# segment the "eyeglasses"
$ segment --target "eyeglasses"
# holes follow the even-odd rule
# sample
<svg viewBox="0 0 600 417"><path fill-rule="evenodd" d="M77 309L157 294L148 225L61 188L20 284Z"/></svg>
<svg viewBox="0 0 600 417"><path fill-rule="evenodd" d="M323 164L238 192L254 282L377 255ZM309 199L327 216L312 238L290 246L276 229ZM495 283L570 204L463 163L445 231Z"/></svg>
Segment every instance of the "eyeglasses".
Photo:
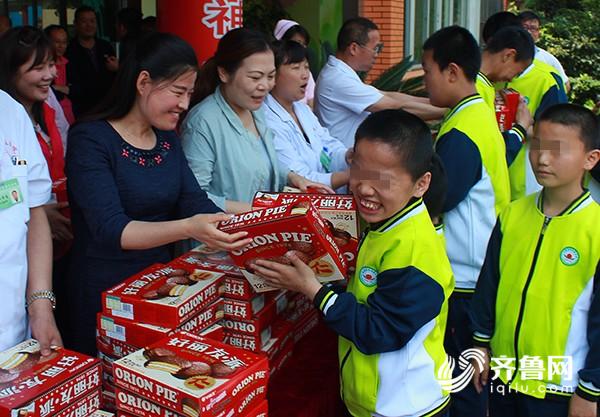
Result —
<svg viewBox="0 0 600 417"><path fill-rule="evenodd" d="M372 49L367 47L368 46L362 45L357 43L358 46L372 52L376 55L380 54L382 52L384 45L383 43L379 43L374 46L376 47Z"/></svg>

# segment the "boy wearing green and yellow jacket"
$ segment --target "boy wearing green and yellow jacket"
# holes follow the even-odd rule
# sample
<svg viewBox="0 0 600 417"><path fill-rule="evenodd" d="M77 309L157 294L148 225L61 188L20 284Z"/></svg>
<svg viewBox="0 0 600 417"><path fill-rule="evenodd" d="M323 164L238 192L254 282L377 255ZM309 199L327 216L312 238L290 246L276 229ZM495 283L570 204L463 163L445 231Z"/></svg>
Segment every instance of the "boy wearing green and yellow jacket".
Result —
<svg viewBox="0 0 600 417"><path fill-rule="evenodd" d="M485 355L512 361L513 367L496 367L494 377L500 378L492 385L489 408L490 416L597 417L597 403L600 398L600 250L600 207L582 186L584 175L594 167L600 158L600 123L589 110L571 104L561 104L549 108L539 116L531 142L530 161L537 180L543 187L542 191L512 202L500 215L489 242L486 257L472 302L473 341ZM474 378L475 388L481 391L488 382L490 365L488 360L481 369L477 367Z"/></svg>

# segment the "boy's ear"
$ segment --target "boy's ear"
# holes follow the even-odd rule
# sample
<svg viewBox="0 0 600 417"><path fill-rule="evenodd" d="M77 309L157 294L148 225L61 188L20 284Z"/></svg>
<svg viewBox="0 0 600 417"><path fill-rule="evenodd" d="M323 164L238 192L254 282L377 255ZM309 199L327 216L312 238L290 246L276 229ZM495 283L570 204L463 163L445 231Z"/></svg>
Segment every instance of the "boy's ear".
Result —
<svg viewBox="0 0 600 417"><path fill-rule="evenodd" d="M447 77L448 81L452 83L454 83L458 81L463 74L462 70L456 63L452 62L450 63L449 63L446 69Z"/></svg>
<svg viewBox="0 0 600 417"><path fill-rule="evenodd" d="M502 63L504 63L508 62L512 60L516 60L516 56L517 54L516 50L511 48L506 48L508 49L504 49L502 53Z"/></svg>
<svg viewBox="0 0 600 417"><path fill-rule="evenodd" d="M584 165L584 169L587 171L591 171L597 164L600 159L600 149L595 149L588 152L587 152L586 156L586 160Z"/></svg>
<svg viewBox="0 0 600 417"><path fill-rule="evenodd" d="M415 183L413 190L413 195L414 197L419 198L423 196L428 189L431 181L431 172L426 172L425 174L418 179Z"/></svg>

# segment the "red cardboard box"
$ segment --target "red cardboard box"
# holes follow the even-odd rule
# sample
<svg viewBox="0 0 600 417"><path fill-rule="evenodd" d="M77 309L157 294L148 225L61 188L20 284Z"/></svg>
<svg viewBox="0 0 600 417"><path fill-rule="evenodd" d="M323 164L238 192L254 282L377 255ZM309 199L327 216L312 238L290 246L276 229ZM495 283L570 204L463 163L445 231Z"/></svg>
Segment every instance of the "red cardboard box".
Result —
<svg viewBox="0 0 600 417"><path fill-rule="evenodd" d="M219 342L223 342L225 336L224 331L224 327L220 324L214 324L200 333L199 335L216 341Z"/></svg>
<svg viewBox="0 0 600 417"><path fill-rule="evenodd" d="M161 406L145 398L121 389L117 388L115 392L116 405L119 411L124 411L128 413L132 416L147 417L183 417L183 415Z"/></svg>
<svg viewBox="0 0 600 417"><path fill-rule="evenodd" d="M253 299L257 294L247 280L243 278L239 278L226 276L222 279L224 284L223 296L229 299L234 299L246 301Z"/></svg>
<svg viewBox="0 0 600 417"><path fill-rule="evenodd" d="M203 310L220 296L220 288L223 275L212 271L177 269L167 265L154 265L127 279L116 287L102 293L103 312L107 315L168 328L176 328Z"/></svg>
<svg viewBox="0 0 600 417"><path fill-rule="evenodd" d="M256 316L265 306L265 294L257 294L253 299L245 301L225 298L224 301L224 317L232 319L244 319L249 320Z"/></svg>
<svg viewBox="0 0 600 417"><path fill-rule="evenodd" d="M99 410L101 402L101 390L97 389L90 394L82 398L61 411L52 415L55 417L78 417L89 416Z"/></svg>
<svg viewBox="0 0 600 417"><path fill-rule="evenodd" d="M186 269L193 268L222 273L228 276L243 278L242 273L231 258L228 252L210 248L203 244L197 247L175 259L168 264L176 268L182 268Z"/></svg>
<svg viewBox="0 0 600 417"><path fill-rule="evenodd" d="M299 193L287 192L279 193L261 192L257 192L254 197L252 204L254 208L265 208L288 204L292 203L300 198L308 198L313 204L325 221L333 236L336 243L346 259L349 277L354 271L360 235L360 223L355 201L352 195L332 194Z"/></svg>
<svg viewBox="0 0 600 417"><path fill-rule="evenodd" d="M310 201L306 200L298 200L291 204L255 210L234 216L229 220L220 223L219 228L224 231L229 232L247 231L253 240L250 244L239 250L232 251L231 256L255 290L259 292L274 290L262 278L253 273L253 266L256 260L265 259L286 264L291 264L287 256L294 254L307 263L321 282L335 281L344 279L346 272L346 263L343 255L338 248L329 229Z"/></svg>
<svg viewBox="0 0 600 417"><path fill-rule="evenodd" d="M117 388L116 393L116 402L118 410L130 413L126 415L141 417L194 417L196 414L180 414L159 405L143 397L127 391ZM228 417L253 415L244 413L247 408L256 404L256 408L263 407L266 400L258 401L255 392L266 391L266 386L252 386L242 390L246 398L238 407L225 407L215 415L219 417ZM254 408L249 412L254 413Z"/></svg>
<svg viewBox="0 0 600 417"><path fill-rule="evenodd" d="M103 409L112 411L116 411L116 399L115 394L116 393L104 390L102 391L101 404L101 405Z"/></svg>
<svg viewBox="0 0 600 417"><path fill-rule="evenodd" d="M137 351L114 363L114 375L117 386L130 392L144 397L159 405L190 417L201 416L217 416L225 408L241 407L249 398L244 393L251 388L257 403L265 398L268 375L268 365L266 357L184 332L179 332L152 345L144 350Z"/></svg>
<svg viewBox="0 0 600 417"><path fill-rule="evenodd" d="M96 344L98 351L104 354L116 359L121 358L129 354L134 352L140 348L125 343L118 340L98 335L97 334L96 340Z"/></svg>
<svg viewBox="0 0 600 417"><path fill-rule="evenodd" d="M516 118L516 114L519 103L520 94L512 89L505 89L500 95L499 99L497 98L495 107L496 109L496 116L499 128L501 132L511 129Z"/></svg>
<svg viewBox="0 0 600 417"><path fill-rule="evenodd" d="M270 372L271 376L280 371L284 364L289 360L293 353L294 343L290 341L282 346L280 350L276 356L269 362Z"/></svg>
<svg viewBox="0 0 600 417"><path fill-rule="evenodd" d="M27 415L33 417L45 417L60 411L76 400L100 387L101 379L101 372L99 360L79 353L60 348L54 348L50 356L41 358L38 341L30 339L0 354L0 417L9 417L17 414L19 410L27 411Z"/></svg>
<svg viewBox="0 0 600 417"><path fill-rule="evenodd" d="M223 342L229 345L242 349L260 353L271 339L271 327L269 326L261 331L260 333L252 334L247 334L225 331L225 336Z"/></svg>
<svg viewBox="0 0 600 417"><path fill-rule="evenodd" d="M303 315L294 325L294 331L293 329L294 339L294 343L296 343L300 340L314 328L317 326L319 319L320 313L316 310L310 310Z"/></svg>
<svg viewBox="0 0 600 417"><path fill-rule="evenodd" d="M102 410L97 410L97 411L93 413L90 417L115 417L115 415L114 413Z"/></svg>
<svg viewBox="0 0 600 417"><path fill-rule="evenodd" d="M288 292L279 292L255 317L249 320L234 319L224 318L222 322L226 333L245 334L253 336L258 340L262 340L266 342L270 336L266 339L260 335L268 328L271 323L286 310L288 297Z"/></svg>
<svg viewBox="0 0 600 417"><path fill-rule="evenodd" d="M98 357L101 362L103 376L103 380L107 380L109 375L112 377L112 370L113 372L112 366L115 360L119 359L118 358L112 357L103 353L99 351L98 353Z"/></svg>
<svg viewBox="0 0 600 417"><path fill-rule="evenodd" d="M223 299L219 298L210 305L177 328L169 328L140 323L125 319L113 317L98 313L97 318L97 327L100 335L108 338L115 339L130 345L139 347L143 347L153 343L179 330L184 330L194 334L198 334L203 330L216 323L223 318L223 311L224 303Z"/></svg>
<svg viewBox="0 0 600 417"><path fill-rule="evenodd" d="M317 311L313 304L314 303L302 294L296 294L289 303L286 316L286 320L290 321L294 323L301 319L308 311L313 310Z"/></svg>
<svg viewBox="0 0 600 417"><path fill-rule="evenodd" d="M277 338L280 344L279 349L280 348L291 340L293 345L294 336L294 327L293 323L283 319L279 319L274 322L272 326L272 337ZM272 352L273 357L278 352Z"/></svg>
<svg viewBox="0 0 600 417"><path fill-rule="evenodd" d="M267 417L268 415L268 403L265 399L257 406L246 414L246 417Z"/></svg>

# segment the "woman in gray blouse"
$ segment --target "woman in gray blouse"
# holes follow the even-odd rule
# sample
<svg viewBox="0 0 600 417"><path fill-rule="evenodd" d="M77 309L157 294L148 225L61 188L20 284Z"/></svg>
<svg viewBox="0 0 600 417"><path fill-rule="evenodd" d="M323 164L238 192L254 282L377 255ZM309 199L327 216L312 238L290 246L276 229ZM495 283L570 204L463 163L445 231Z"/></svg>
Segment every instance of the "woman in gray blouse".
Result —
<svg viewBox="0 0 600 417"><path fill-rule="evenodd" d="M261 105L274 84L275 76L274 55L268 42L261 33L245 28L238 28L229 32L220 40L216 54L201 68L193 100L200 103L192 108L182 125L183 148L191 168L199 183L215 204L227 212L235 213L250 210L253 196L258 190L279 191L287 184L305 191L308 185L320 188L325 192L334 192L328 186L310 181L280 165L273 145L273 134L266 126Z"/></svg>

